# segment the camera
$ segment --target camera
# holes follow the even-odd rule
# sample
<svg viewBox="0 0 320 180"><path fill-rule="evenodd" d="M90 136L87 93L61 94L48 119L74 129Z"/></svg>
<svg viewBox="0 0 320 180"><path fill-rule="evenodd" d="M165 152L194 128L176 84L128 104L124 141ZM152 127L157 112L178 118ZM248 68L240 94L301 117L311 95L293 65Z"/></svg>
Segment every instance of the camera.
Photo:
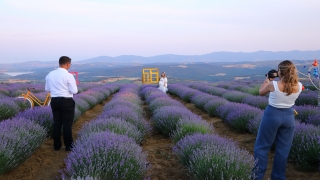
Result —
<svg viewBox="0 0 320 180"><path fill-rule="evenodd" d="M264 75L269 78L273 78L280 77L278 75L278 71L277 71L274 69L270 70L267 74Z"/></svg>

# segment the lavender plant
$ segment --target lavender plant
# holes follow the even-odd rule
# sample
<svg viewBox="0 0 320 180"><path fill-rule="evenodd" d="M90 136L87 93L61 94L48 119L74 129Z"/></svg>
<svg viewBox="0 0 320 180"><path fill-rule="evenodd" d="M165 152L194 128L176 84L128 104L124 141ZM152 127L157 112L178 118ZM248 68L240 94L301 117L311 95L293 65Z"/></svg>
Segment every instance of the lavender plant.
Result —
<svg viewBox="0 0 320 180"><path fill-rule="evenodd" d="M154 100L149 104L148 109L152 111L156 110L157 109L165 106L169 106L184 107L184 105L177 101L172 99L167 96L168 97L161 98L163 97L159 98L158 98ZM164 94L163 92L162 94Z"/></svg>
<svg viewBox="0 0 320 180"><path fill-rule="evenodd" d="M90 109L90 107L88 103L84 100L77 96L76 96L73 98L75 102L75 105L81 113L85 113L84 112Z"/></svg>
<svg viewBox="0 0 320 180"><path fill-rule="evenodd" d="M320 162L319 155L320 149L320 145L318 137L320 136L320 130L318 127L308 124L296 122L295 127L294 137L289 156L289 161L295 164L299 169L306 170L316 170L318 167Z"/></svg>
<svg viewBox="0 0 320 180"><path fill-rule="evenodd" d="M247 104L261 109L265 109L268 105L268 101L267 97L263 96L255 96L249 95L245 97L241 100L241 103Z"/></svg>
<svg viewBox="0 0 320 180"><path fill-rule="evenodd" d="M93 96L81 93L81 94L74 95L76 96L74 97L80 98L87 102L90 108L93 108L98 102L97 98L93 97Z"/></svg>
<svg viewBox="0 0 320 180"><path fill-rule="evenodd" d="M110 110L110 109L126 107L130 108L136 112L138 114L143 114L143 110L141 106L137 105L137 104L130 101L124 100L120 98L116 99L114 99L107 103L104 107L104 111Z"/></svg>
<svg viewBox="0 0 320 180"><path fill-rule="evenodd" d="M206 104L205 104L204 108L209 115L212 116L218 116L217 108L221 106L222 105L229 103L230 102L225 99L220 97L216 97L215 99L210 101Z"/></svg>
<svg viewBox="0 0 320 180"><path fill-rule="evenodd" d="M207 144L211 144L213 146L225 146L226 148L230 146L232 147L237 145L236 143L228 139L219 136L215 134L206 134L196 133L191 135L187 135L177 142L173 148L173 152L177 155L179 159L182 164L188 167L190 164L190 159L194 151L195 150L203 147Z"/></svg>
<svg viewBox="0 0 320 180"><path fill-rule="evenodd" d="M137 127L139 131L140 131L144 134L150 134L151 130L151 127L143 117L135 112L130 108L126 107L121 107L123 108L118 108L106 111L104 111L100 116L99 114L98 118L111 118L109 117L119 118L126 121L131 123Z"/></svg>
<svg viewBox="0 0 320 180"><path fill-rule="evenodd" d="M149 104L156 99L161 98L165 98L169 96L167 94L162 92L163 91L159 91L159 94L158 91L155 92L157 93L151 93L149 97L148 95L148 99L147 97L145 102L148 104Z"/></svg>
<svg viewBox="0 0 320 180"><path fill-rule="evenodd" d="M236 102L240 103L242 100L244 98L250 95L248 95L248 94L237 91L229 91L225 93L221 96L228 100L232 102Z"/></svg>
<svg viewBox="0 0 320 180"><path fill-rule="evenodd" d="M166 106L162 107L153 112L154 113L152 119L153 123L154 121L154 126L165 135L169 135L170 133L176 129L176 126L179 119L181 119L189 117L193 117L195 116L192 112L187 109L183 107L171 106Z"/></svg>
<svg viewBox="0 0 320 180"><path fill-rule="evenodd" d="M261 115L256 116L252 119L249 120L247 124L247 128L249 131L250 132L255 135L259 134L258 133L258 132L261 122L263 115L263 113L259 114Z"/></svg>
<svg viewBox="0 0 320 180"><path fill-rule="evenodd" d="M100 179L117 179L121 180L134 179L142 179L146 176L146 172L149 168L147 164L146 155L142 150L142 148L136 144L134 140L126 136L105 132L101 132L99 133L94 133L87 137L80 138L76 141L73 149L65 161L67 167L62 172L62 178L65 179L81 178L90 177Z"/></svg>
<svg viewBox="0 0 320 180"><path fill-rule="evenodd" d="M302 91L302 92L296 100L295 103L295 105L308 105L317 106L318 104L318 95L316 91L312 91L308 90L310 91L305 90L307 91Z"/></svg>
<svg viewBox="0 0 320 180"><path fill-rule="evenodd" d="M30 109L31 107L31 105L28 100L21 98L15 98L11 99L19 106L19 111L23 111L27 109Z"/></svg>
<svg viewBox="0 0 320 180"><path fill-rule="evenodd" d="M295 119L299 120L301 122L305 122L308 118L310 116L320 114L319 111L319 107L317 107L309 105L305 105L303 106L296 106L294 107L295 109L298 113L297 117L296 115L295 118Z"/></svg>
<svg viewBox="0 0 320 180"><path fill-rule="evenodd" d="M192 117L188 117L184 119L180 119L177 124L176 130L171 133L173 134L170 135L174 142L176 143L181 139L185 137L186 135L190 135L198 133L205 134L209 134L214 132L213 126L200 118L199 116L196 116Z"/></svg>
<svg viewBox="0 0 320 180"><path fill-rule="evenodd" d="M14 118L11 120L7 120L0 122L0 140L1 138L0 145L0 175L9 170L17 166L21 162L27 159L34 151L38 147L43 143L46 137L46 130L42 127L32 121L21 118Z"/></svg>
<svg viewBox="0 0 320 180"><path fill-rule="evenodd" d="M18 105L13 101L13 98L5 97L6 98L1 98L0 101L0 121L6 119L10 118L17 114L18 113L20 109Z"/></svg>
<svg viewBox="0 0 320 180"><path fill-rule="evenodd" d="M215 96L210 95L206 93L200 92L200 91L197 93L193 96L192 95L191 102L191 103L195 104L197 107L203 110L204 110L204 106L210 101L214 100L215 98Z"/></svg>
<svg viewBox="0 0 320 180"><path fill-rule="evenodd" d="M230 125L234 128L239 131L248 131L248 124L251 119L255 119L256 117L260 117L263 115L263 111L257 108L245 104L242 104L231 107L229 108L233 109L226 114L228 114L224 120L226 123Z"/></svg>
<svg viewBox="0 0 320 180"><path fill-rule="evenodd" d="M38 124L44 128L46 130L47 134L51 134L52 130L53 121L53 117L51 107L47 106L45 107L34 107L33 109L29 109L19 113L14 117L17 118L24 118L32 121L37 124Z"/></svg>
<svg viewBox="0 0 320 180"><path fill-rule="evenodd" d="M131 138L132 138L139 144L141 143L143 139L145 134L144 134L138 130L138 128L134 125L121 119L111 117L106 119L104 118L99 118L94 120L89 123L86 123L83 127L81 131L79 132L79 136L82 137L91 135L92 133L101 132L112 132L116 134L123 135L125 135Z"/></svg>
<svg viewBox="0 0 320 180"><path fill-rule="evenodd" d="M320 125L320 114L315 114L317 115L312 115L308 116L308 117L305 121L305 123L314 125L319 127Z"/></svg>
<svg viewBox="0 0 320 180"><path fill-rule="evenodd" d="M213 180L230 179L251 179L252 170L255 166L255 161L252 155L250 155L248 151L240 149L241 148L231 146L219 145L215 144L215 145L208 144L198 149L195 149L193 153L190 158L190 164L188 167L189 172L193 175L194 179L198 180L209 179Z"/></svg>

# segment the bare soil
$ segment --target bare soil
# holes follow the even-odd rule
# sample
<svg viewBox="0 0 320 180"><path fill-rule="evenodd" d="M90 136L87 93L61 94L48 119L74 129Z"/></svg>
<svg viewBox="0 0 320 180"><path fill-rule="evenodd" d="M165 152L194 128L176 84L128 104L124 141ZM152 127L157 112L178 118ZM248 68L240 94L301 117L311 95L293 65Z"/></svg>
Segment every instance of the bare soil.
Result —
<svg viewBox="0 0 320 180"><path fill-rule="evenodd" d="M150 136L146 138L145 142L142 145L143 151L146 151L148 154L147 160L152 165L147 174L148 178L149 177L153 180L186 180L190 179L186 168L180 164L178 158L173 154L172 149L174 143L167 136L163 135L158 131L154 130ZM144 105L144 109L146 113L146 118L150 123L151 112Z"/></svg>
<svg viewBox="0 0 320 180"><path fill-rule="evenodd" d="M0 176L0 180L52 180L61 179L59 171L65 167L64 159L66 158L69 152L64 151L64 145L59 151L55 151L53 147L53 139L51 138L45 141L32 155L32 156L22 163L17 167L6 173ZM76 140L78 133L81 129L84 123L88 122L92 120L102 113L104 104L111 100L112 96L111 96L101 104L96 105L95 107L87 111L79 117L79 119L74 123L72 131L73 135L73 139Z"/></svg>
<svg viewBox="0 0 320 180"><path fill-rule="evenodd" d="M182 103L190 110L195 114L201 116L203 120L205 120L210 123L213 124L214 128L214 132L219 135L227 138L232 139L237 142L238 142L239 147L240 147L247 150L248 151L253 155L255 139L256 139L255 135L251 134L238 132L238 131L234 129L230 126L223 122L220 118L214 117L209 116L209 114L201 109L196 107L195 105L191 103L187 103L183 101L179 98L175 96L171 96L172 98L181 102ZM286 175L288 180L319 180L320 178L320 172L303 172L296 169L293 164L289 163L287 164L287 168ZM269 155L269 159L268 166L264 179L268 179L269 177L271 180L271 173L274 155L274 151L270 151Z"/></svg>

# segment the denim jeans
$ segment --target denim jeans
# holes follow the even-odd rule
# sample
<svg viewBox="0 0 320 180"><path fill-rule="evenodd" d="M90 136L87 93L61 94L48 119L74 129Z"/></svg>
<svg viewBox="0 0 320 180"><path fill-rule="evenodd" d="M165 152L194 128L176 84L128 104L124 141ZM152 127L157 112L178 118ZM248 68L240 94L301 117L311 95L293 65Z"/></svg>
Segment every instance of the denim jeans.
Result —
<svg viewBox="0 0 320 180"><path fill-rule="evenodd" d="M279 180L286 179L286 170L287 160L290 150L292 143L294 131L295 122L293 108L276 108L268 105L264 113L258 132L254 147L254 156L256 160L258 160L256 167L258 169L255 173L255 179L260 180L264 177L268 162L268 153L274 141L276 146L271 178L273 180Z"/></svg>

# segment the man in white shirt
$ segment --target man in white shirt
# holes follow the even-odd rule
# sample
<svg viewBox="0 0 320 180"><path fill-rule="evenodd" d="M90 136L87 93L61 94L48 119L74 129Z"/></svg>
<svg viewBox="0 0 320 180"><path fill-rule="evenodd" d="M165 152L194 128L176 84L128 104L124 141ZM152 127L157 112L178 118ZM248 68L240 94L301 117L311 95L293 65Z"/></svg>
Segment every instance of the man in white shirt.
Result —
<svg viewBox="0 0 320 180"><path fill-rule="evenodd" d="M75 79L74 79L73 75L67 72L71 65L71 59L66 56L62 56L59 60L59 68L50 72L46 77L45 90L50 92L51 96L51 107L53 115L54 120L53 127L53 131L54 149L58 151L62 147L61 138L61 129L63 126L63 133L65 150L69 152L72 147L73 140L72 135L72 126L74 118L75 106L75 102L73 99L73 94L76 94L78 91Z"/></svg>

